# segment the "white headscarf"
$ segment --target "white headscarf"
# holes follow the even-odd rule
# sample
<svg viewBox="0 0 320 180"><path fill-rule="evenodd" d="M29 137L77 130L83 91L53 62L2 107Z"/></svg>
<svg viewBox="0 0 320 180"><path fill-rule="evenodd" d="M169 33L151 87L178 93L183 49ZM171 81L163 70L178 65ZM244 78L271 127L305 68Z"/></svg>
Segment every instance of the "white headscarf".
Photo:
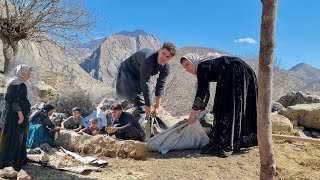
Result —
<svg viewBox="0 0 320 180"><path fill-rule="evenodd" d="M194 65L196 70L197 70L198 65L202 62L205 61L214 59L218 58L222 56L225 56L225 54L220 54L216 52L212 53L209 53L205 56L204 57L200 57L198 54L194 53L189 53L181 57L181 59L183 58L189 61Z"/></svg>
<svg viewBox="0 0 320 180"><path fill-rule="evenodd" d="M23 76L29 71L31 67L25 64L21 64L17 66L12 70L12 72L10 74L6 84L8 88L9 85L18 85L22 83L24 83Z"/></svg>

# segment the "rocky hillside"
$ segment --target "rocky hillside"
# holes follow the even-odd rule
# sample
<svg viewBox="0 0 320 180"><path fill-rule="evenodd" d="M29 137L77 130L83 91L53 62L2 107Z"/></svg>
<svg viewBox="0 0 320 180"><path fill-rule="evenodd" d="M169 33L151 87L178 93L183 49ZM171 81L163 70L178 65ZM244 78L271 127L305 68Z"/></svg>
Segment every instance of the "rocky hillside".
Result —
<svg viewBox="0 0 320 180"><path fill-rule="evenodd" d="M302 79L305 81L309 82L318 81L320 80L320 70L315 68L310 65L304 63L300 63L293 67L288 70L289 73L293 75L292 76Z"/></svg>
<svg viewBox="0 0 320 180"><path fill-rule="evenodd" d="M41 43L41 44L25 41L20 42L18 57L10 63L9 70L11 70L17 65L22 63L30 65L32 68L32 72L31 77L27 84L29 88L29 98L33 104L39 100L46 101L51 101L55 103L66 104L72 106L77 104L83 106L90 106L91 102L100 102L102 98L113 92L113 90L101 82L94 79L79 66L65 50L61 49L54 45L47 43ZM4 58L1 50L0 57L2 63ZM5 77L1 75L3 85L5 81ZM0 43L0 47L2 50L2 43ZM8 75L9 72L5 74Z"/></svg>
<svg viewBox="0 0 320 180"><path fill-rule="evenodd" d="M299 86L299 90L319 94L320 84L320 70L309 65L304 63L301 63L297 65L288 70L290 76L297 78L304 82L305 83L300 85L302 86Z"/></svg>
<svg viewBox="0 0 320 180"><path fill-rule="evenodd" d="M111 86L113 86L115 76L116 76L118 65L124 60L132 54L138 50L145 48L158 49L161 45L155 36L147 34L142 31L135 31L131 33L126 31L113 35L109 37L103 42L99 48L95 50L91 56L83 61L80 65L83 69L96 79L106 83Z"/></svg>
<svg viewBox="0 0 320 180"><path fill-rule="evenodd" d="M89 58L94 51L101 46L101 45L105 40L107 38L97 38L95 39L90 40L92 41L81 43L75 44L71 44L67 45L67 48L70 53L71 54L73 55L73 59L79 64L83 62L85 59Z"/></svg>

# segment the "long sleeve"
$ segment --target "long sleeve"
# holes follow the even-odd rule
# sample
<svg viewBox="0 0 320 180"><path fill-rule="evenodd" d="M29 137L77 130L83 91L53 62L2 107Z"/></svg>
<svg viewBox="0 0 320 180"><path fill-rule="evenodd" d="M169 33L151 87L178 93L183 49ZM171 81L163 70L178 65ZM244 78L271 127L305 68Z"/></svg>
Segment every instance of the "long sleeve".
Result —
<svg viewBox="0 0 320 180"><path fill-rule="evenodd" d="M13 106L14 111L19 112L17 111L21 111L21 107L19 102L20 100L19 96L18 95L19 85L10 85L7 90L7 92L5 96L5 100L12 103L12 108Z"/></svg>
<svg viewBox="0 0 320 180"><path fill-rule="evenodd" d="M127 98L135 98L136 94L142 92L145 102L145 106L150 106L154 103L152 102L151 81L151 76L158 74L161 69L160 65L157 63L158 51L149 49L143 49L138 51L121 63L121 67L118 69L122 71L121 75L123 75L123 82L120 80L116 83L120 85L117 88L117 93ZM164 70L159 80L158 91L161 95L161 90L164 86L166 75L167 77L165 70ZM128 85L129 89L126 89L126 82Z"/></svg>
<svg viewBox="0 0 320 180"><path fill-rule="evenodd" d="M197 76L198 82L197 91L194 102L192 108L192 109L197 110L204 110L206 107L208 103L210 96L210 89L209 83L210 83L207 78L207 73L209 72L205 72L203 68L199 67L197 72Z"/></svg>
<svg viewBox="0 0 320 180"><path fill-rule="evenodd" d="M132 124L133 120L132 117L129 115L125 114L125 112L123 112L120 117L118 121L120 123L116 125L115 126L120 133L128 127L134 125Z"/></svg>
<svg viewBox="0 0 320 180"><path fill-rule="evenodd" d="M153 62L149 60L150 61L144 60L145 61L141 63L140 70L140 87L143 93L144 98L146 106L151 106L152 102L151 85L150 79L152 75L153 66Z"/></svg>
<svg viewBox="0 0 320 180"><path fill-rule="evenodd" d="M162 96L164 91L166 80L170 72L170 69L169 64L165 64L167 65L164 65L162 69L160 71L159 78L158 76L155 92L155 96Z"/></svg>
<svg viewBox="0 0 320 180"><path fill-rule="evenodd" d="M37 110L39 111L35 113L30 119L31 122L35 124L41 124L44 128L48 130L49 129L51 129L55 127L55 126L51 121L49 118L48 114L42 109L41 110Z"/></svg>

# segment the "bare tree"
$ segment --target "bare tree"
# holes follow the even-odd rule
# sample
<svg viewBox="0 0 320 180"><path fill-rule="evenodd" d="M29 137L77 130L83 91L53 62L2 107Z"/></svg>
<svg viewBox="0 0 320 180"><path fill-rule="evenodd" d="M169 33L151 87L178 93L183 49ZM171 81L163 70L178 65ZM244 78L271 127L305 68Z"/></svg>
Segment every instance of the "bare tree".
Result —
<svg viewBox="0 0 320 180"><path fill-rule="evenodd" d="M273 66L275 39L276 15L277 10L278 0L261 0L263 7L262 12L260 42L259 65L259 70L258 77L259 81L258 104L258 111L257 115L258 125L258 137L260 157L261 166L260 169L260 179L267 180L275 178L276 172L276 163L273 150L271 114L272 92Z"/></svg>
<svg viewBox="0 0 320 180"><path fill-rule="evenodd" d="M94 19L91 13L83 8L81 0L5 0L1 0L0 13L0 38L3 44L4 64L3 70L6 72L8 67L9 61L17 55L18 51L18 45L19 41L24 39L37 42L48 41L58 44L57 41L76 41L78 38L89 37L90 28L96 26Z"/></svg>

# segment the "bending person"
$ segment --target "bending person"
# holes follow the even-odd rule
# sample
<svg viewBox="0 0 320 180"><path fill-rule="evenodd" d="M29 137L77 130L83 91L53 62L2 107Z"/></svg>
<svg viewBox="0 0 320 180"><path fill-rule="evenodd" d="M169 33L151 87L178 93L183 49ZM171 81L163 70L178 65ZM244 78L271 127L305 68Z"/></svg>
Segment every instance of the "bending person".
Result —
<svg viewBox="0 0 320 180"><path fill-rule="evenodd" d="M143 120L145 115L148 116L153 112L158 113L159 109L161 105L161 97L163 94L164 88L169 71L169 64L166 63L171 60L176 53L176 47L173 43L169 42L165 42L162 47L158 50L144 49L138 51L122 62L119 67L116 85L116 91L117 95L129 101L134 104L137 108L139 113L139 121ZM151 86L150 77L159 74L159 75L155 89L155 97L156 101L155 105L155 109L153 109Z"/></svg>
<svg viewBox="0 0 320 180"><path fill-rule="evenodd" d="M182 57L180 60L181 65L190 73L197 76L197 90L191 113L190 114L188 120L189 124L195 122L195 116L197 111L205 109L209 100L210 95L209 82L217 82L213 109L214 115L214 119L216 123L209 136L210 140L209 144L202 148L202 153L223 157L229 156L235 151L239 151L241 148L255 146L257 145L257 93L258 86L256 76L251 67L239 58L228 56L217 57L216 55L207 57L201 59L196 53L189 53Z"/></svg>

